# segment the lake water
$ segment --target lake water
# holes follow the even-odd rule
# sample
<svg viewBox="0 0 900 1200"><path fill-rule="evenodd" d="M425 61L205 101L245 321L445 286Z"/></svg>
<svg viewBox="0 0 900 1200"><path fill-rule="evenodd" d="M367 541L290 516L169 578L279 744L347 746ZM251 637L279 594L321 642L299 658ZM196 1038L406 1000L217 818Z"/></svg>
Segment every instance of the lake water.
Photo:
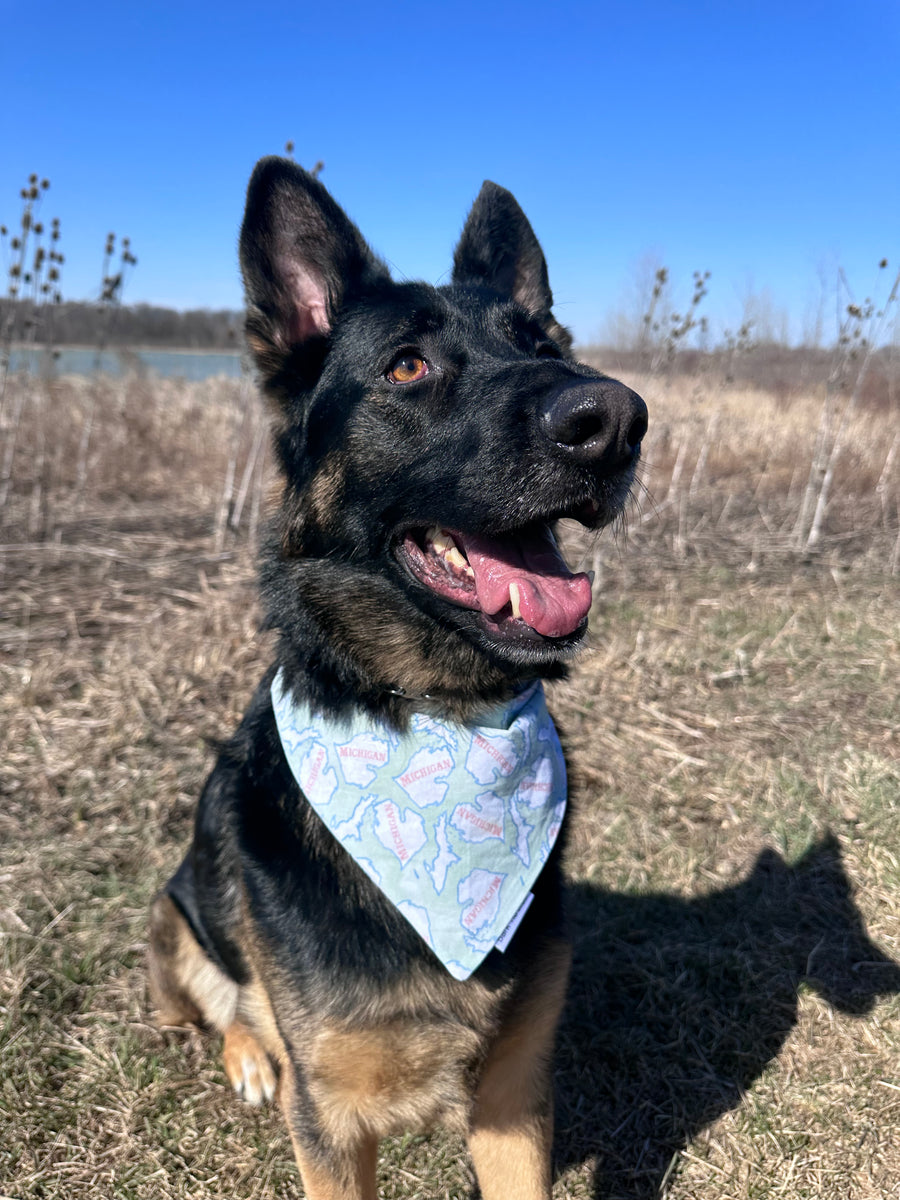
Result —
<svg viewBox="0 0 900 1200"><path fill-rule="evenodd" d="M97 351L89 348L72 348L62 347L52 362L52 372L58 375L73 374L90 375L97 369L114 377L136 369L151 375L195 381L219 375L238 379L242 376L241 355L236 352L221 352L143 349L138 351L106 351L98 357ZM33 373L41 373L47 367L47 352L42 349L13 349L11 353L10 371L25 369Z"/></svg>

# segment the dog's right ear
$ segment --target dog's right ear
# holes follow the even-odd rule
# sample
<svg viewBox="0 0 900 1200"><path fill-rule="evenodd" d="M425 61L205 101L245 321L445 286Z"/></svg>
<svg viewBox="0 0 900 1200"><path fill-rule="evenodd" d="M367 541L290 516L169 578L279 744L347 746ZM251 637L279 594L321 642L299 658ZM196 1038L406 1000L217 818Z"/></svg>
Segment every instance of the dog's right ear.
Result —
<svg viewBox="0 0 900 1200"><path fill-rule="evenodd" d="M454 254L453 280L454 284L473 284L488 287L514 300L539 321L564 350L571 349L572 339L568 330L558 322L551 310L553 302L544 255L530 223L512 193L490 181L485 181L470 211Z"/></svg>
<svg viewBox="0 0 900 1200"><path fill-rule="evenodd" d="M270 380L279 373L291 351L317 341L322 346L333 325L336 314L352 293L358 293L390 277L386 267L371 251L359 231L318 180L290 160L269 156L258 163L249 182L245 213L240 236L240 262L245 287L247 342L265 379Z"/></svg>

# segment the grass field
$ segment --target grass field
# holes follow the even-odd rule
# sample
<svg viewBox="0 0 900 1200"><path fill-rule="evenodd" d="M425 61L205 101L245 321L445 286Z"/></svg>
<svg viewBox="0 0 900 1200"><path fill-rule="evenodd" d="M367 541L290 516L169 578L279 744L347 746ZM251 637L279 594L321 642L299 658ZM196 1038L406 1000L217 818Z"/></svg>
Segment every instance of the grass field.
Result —
<svg viewBox="0 0 900 1200"><path fill-rule="evenodd" d="M821 395L774 396L689 380L636 380L652 411L643 490L625 527L591 544L567 530L572 554L599 573L590 649L569 682L554 689L551 702L568 740L576 815L569 858L577 961L558 1054L557 1199L666 1200L880 1200L900 1193L900 605L897 413L861 408L850 416L822 539L811 552L795 534L822 411ZM8 462L0 553L0 1198L291 1198L302 1194L280 1115L244 1106L228 1090L214 1041L156 1031L148 1011L144 971L147 902L185 849L195 799L212 758L208 743L232 729L268 656L257 629L252 548L268 484L261 407L246 387L224 382L191 385L136 380L10 384L5 398L0 459ZM385 1197L467 1197L473 1184L462 1144L439 1134L384 1144L378 1183Z"/></svg>

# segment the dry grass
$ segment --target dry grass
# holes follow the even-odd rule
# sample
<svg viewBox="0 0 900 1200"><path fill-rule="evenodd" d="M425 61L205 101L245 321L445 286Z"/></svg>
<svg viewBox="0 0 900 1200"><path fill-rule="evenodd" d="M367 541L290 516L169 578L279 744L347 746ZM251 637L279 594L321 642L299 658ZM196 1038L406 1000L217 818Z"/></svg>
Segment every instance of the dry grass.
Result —
<svg viewBox="0 0 900 1200"><path fill-rule="evenodd" d="M590 654L552 700L569 740L577 818L570 853L577 959L558 1067L557 1197L692 1200L770 1197L870 1200L895 1195L900 1175L900 968L900 744L896 709L900 667L900 600L892 566L900 523L885 420L860 411L819 554L798 557L790 541L822 402L812 395L785 405L764 394L644 382L653 422L645 497L623 533L580 549L601 575ZM230 729L254 686L268 649L258 634L248 534L262 470L253 456L259 419L235 386L153 383L36 385L22 406L0 546L0 1196L27 1198L290 1197L302 1194L280 1117L241 1105L228 1091L214 1044L158 1033L148 1020L143 967L146 902L182 853L213 739ZM468 1196L472 1182L461 1145L440 1135L395 1140L383 1146L379 1183L385 1197ZM245 476L251 485L237 534L226 529L225 481L236 497Z"/></svg>

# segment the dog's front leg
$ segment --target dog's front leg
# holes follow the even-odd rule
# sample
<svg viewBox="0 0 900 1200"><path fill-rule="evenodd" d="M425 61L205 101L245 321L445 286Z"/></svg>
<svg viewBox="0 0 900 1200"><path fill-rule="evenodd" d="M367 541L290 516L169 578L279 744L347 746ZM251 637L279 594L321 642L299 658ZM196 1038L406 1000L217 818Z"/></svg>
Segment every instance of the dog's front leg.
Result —
<svg viewBox="0 0 900 1200"><path fill-rule="evenodd" d="M551 1155L553 1132L552 1058L556 1029L566 994L571 954L567 944L557 943L544 959L545 971L541 984L531 991L488 1055L475 1098L468 1141L483 1200L551 1200Z"/></svg>
<svg viewBox="0 0 900 1200"><path fill-rule="evenodd" d="M484 1124L473 1130L469 1138L469 1145L483 1200L550 1200L551 1194L551 1179L550 1158L552 1142L552 1116L549 1112L544 1115L505 1116L495 1124Z"/></svg>
<svg viewBox="0 0 900 1200"><path fill-rule="evenodd" d="M360 1129L346 1130L339 1146L323 1133L308 1102L304 1101L292 1068L288 1066L282 1073L279 1084L279 1102L285 1117L307 1200L376 1200L375 1180L376 1176L377 1138Z"/></svg>
<svg viewBox="0 0 900 1200"><path fill-rule="evenodd" d="M357 1148L354 1156L346 1155L321 1157L316 1153L311 1154L300 1146L292 1133L292 1140L306 1196L310 1200L376 1200L375 1179L377 1141L373 1138L365 1138Z"/></svg>
<svg viewBox="0 0 900 1200"><path fill-rule="evenodd" d="M483 1200L549 1200L551 1193L551 1151L553 1131L552 1092L549 1064L549 1050L543 1061L522 1061L521 1050L510 1046L507 1051L488 1063L476 1100L468 1142Z"/></svg>

